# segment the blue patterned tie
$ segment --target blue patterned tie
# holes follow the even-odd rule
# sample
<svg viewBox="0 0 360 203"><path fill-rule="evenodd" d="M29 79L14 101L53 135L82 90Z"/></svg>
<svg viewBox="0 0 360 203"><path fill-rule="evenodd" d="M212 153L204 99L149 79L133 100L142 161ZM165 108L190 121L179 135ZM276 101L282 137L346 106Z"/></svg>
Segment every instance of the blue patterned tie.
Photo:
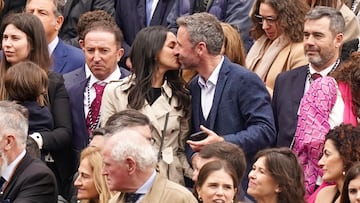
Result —
<svg viewBox="0 0 360 203"><path fill-rule="evenodd" d="M152 16L151 15L153 0L146 0L146 22L147 24L145 25L149 26L151 21Z"/></svg>
<svg viewBox="0 0 360 203"><path fill-rule="evenodd" d="M140 197L142 194L134 193L126 193L125 196L125 203L136 203L136 202Z"/></svg>

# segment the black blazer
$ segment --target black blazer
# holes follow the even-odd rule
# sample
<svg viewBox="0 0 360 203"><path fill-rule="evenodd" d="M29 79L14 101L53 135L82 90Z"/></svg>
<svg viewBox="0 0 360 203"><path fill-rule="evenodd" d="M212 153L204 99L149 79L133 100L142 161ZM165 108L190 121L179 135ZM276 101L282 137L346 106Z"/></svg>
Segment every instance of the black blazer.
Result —
<svg viewBox="0 0 360 203"><path fill-rule="evenodd" d="M72 127L71 118L71 112L68 94L65 88L63 76L57 73L51 72L49 75L49 82L48 95L50 103L51 104L47 104L53 117L54 123L54 128L52 131L48 131L40 132L42 136L43 140L43 146L42 150L50 152L55 162L56 167L60 175L61 181L65 181L72 175L75 170L74 162L71 158Z"/></svg>
<svg viewBox="0 0 360 203"><path fill-rule="evenodd" d="M275 123L277 131L276 147L289 147L295 133L297 126L297 122L298 116L297 114L300 103L304 93L306 79L308 67L308 64L283 73L279 74L276 79L275 84L272 101L272 106L274 114Z"/></svg>
<svg viewBox="0 0 360 203"><path fill-rule="evenodd" d="M14 12L18 13L23 11L24 8L26 4L26 0L4 0L4 7L0 13L0 23L1 23L4 17L8 14Z"/></svg>
<svg viewBox="0 0 360 203"><path fill-rule="evenodd" d="M90 11L99 10L103 10L107 12L113 16L114 14L114 0L67 0L65 5L63 14L64 18L64 22L60 31L59 35L62 40L71 45L78 46L78 42L77 23L81 14Z"/></svg>
<svg viewBox="0 0 360 203"><path fill-rule="evenodd" d="M27 154L26 154L24 158L20 161L7 185L5 186L3 194L0 197L0 202L5 203L11 203L15 202L22 203L57 203L57 188L55 176L52 172L41 160L32 158Z"/></svg>

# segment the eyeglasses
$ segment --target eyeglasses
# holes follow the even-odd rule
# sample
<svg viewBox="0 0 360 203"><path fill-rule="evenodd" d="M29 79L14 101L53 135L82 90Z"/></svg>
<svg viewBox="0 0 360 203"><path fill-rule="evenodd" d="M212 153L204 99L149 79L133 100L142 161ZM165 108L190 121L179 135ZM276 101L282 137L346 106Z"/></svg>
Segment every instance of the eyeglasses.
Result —
<svg viewBox="0 0 360 203"><path fill-rule="evenodd" d="M278 17L264 17L260 15L255 15L256 20L257 18L257 23L261 25L265 22L263 21L268 21L266 22L270 25L274 25L278 19Z"/></svg>

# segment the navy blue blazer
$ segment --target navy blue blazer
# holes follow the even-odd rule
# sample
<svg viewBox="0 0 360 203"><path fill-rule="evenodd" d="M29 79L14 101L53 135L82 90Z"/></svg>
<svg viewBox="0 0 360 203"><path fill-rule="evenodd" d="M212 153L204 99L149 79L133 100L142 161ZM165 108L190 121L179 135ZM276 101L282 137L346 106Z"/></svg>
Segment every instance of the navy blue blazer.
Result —
<svg viewBox="0 0 360 203"><path fill-rule="evenodd" d="M53 71L62 74L70 72L80 67L85 64L85 60L84 53L81 49L75 47L64 43L60 38L59 41L52 54L53 64Z"/></svg>
<svg viewBox="0 0 360 203"><path fill-rule="evenodd" d="M126 52L129 48L134 40L136 35L142 28L146 27L146 0L141 0L121 1L117 0L115 3L115 19L118 25L122 31L124 36L124 41L122 44ZM159 0L158 4L154 12L153 16L151 20L150 25L162 25L167 27L167 17L174 4L175 0Z"/></svg>
<svg viewBox="0 0 360 203"><path fill-rule="evenodd" d="M278 75L275 81L272 103L276 128L278 132L277 134L276 147L289 147L291 143L297 127L298 114L299 105L304 93L306 79L308 67L308 65L305 65L286 72L284 72Z"/></svg>
<svg viewBox="0 0 360 203"><path fill-rule="evenodd" d="M237 64L231 63L229 59L225 57L223 64L220 70L212 106L207 121L208 125L205 126L224 138L227 141L235 144L241 147L244 151L246 155L248 163L252 163L253 155L260 150L272 146L275 141L275 128L273 115L270 102L270 97L262 80L254 73ZM193 132L200 131L201 117L201 90L198 81L199 76L195 76L189 85L192 97L192 122ZM189 159L193 153L190 147L187 147L187 155Z"/></svg>
<svg viewBox="0 0 360 203"><path fill-rule="evenodd" d="M74 133L72 146L74 150L79 152L88 145L89 141L89 137L87 129L84 108L84 94L88 79L86 78L84 66L64 75L65 82L65 86L67 89L70 100L70 103L72 115L73 135ZM123 68L120 68L121 75L120 79L130 75L130 72Z"/></svg>

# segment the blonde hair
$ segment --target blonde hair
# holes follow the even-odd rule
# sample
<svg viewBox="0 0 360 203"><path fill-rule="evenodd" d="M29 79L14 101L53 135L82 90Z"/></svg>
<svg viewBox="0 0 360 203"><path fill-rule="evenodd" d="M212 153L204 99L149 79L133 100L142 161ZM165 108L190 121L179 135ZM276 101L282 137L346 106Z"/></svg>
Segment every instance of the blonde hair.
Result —
<svg viewBox="0 0 360 203"><path fill-rule="evenodd" d="M233 63L235 63L239 64L243 66L245 65L245 60L246 54L242 39L240 38L240 34L231 24L220 22L222 23L220 23L224 33L224 41L223 48L224 52L223 54L227 56Z"/></svg>
<svg viewBox="0 0 360 203"><path fill-rule="evenodd" d="M101 154L101 149L97 147L94 147L90 146L86 148L81 152L80 161L80 162L84 160L85 159L87 159L91 168L92 172L92 176L94 181L95 187L99 195L99 203L106 203L109 201L112 196L112 194L109 189L106 183L105 177L103 176L101 172L103 163L103 158ZM79 202L84 203L89 203L92 201L89 199L85 199L87 200L82 200Z"/></svg>

